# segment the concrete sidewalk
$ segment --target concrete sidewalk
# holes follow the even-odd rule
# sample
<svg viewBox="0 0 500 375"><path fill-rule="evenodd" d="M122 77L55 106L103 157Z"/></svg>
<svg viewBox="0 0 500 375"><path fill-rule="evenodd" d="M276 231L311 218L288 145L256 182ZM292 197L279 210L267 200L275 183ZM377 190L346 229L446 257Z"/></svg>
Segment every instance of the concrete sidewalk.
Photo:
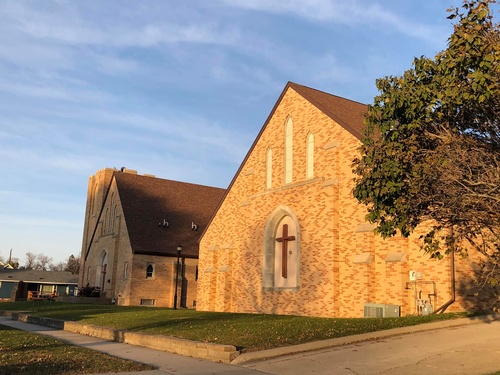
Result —
<svg viewBox="0 0 500 375"><path fill-rule="evenodd" d="M151 365L157 367L158 370L138 372L126 373L128 375L163 375L167 374L184 375L207 375L218 374L222 375L226 374L245 375L266 374L263 372L232 365L212 362L141 347L116 342L112 342L96 338L47 327L16 321L6 317L0 317L0 324L11 327L35 333L50 336L54 338L63 340L71 344L80 346L112 355L113 356Z"/></svg>

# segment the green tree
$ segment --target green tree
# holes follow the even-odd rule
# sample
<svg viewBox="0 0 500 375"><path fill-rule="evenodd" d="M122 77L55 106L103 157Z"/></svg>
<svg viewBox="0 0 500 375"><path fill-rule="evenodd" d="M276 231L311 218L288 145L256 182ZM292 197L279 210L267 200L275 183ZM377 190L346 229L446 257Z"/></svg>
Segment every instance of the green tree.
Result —
<svg viewBox="0 0 500 375"><path fill-rule="evenodd" d="M500 31L491 13L495 0L465 0L461 9L451 9L449 19L456 19L453 33L448 40L448 47L432 59L424 57L416 58L412 67L401 76L391 76L377 80L378 95L368 109L365 134L362 140L361 157L354 161L354 172L357 176L354 196L368 207L367 220L377 225L376 232L386 238L398 233L408 237L420 223L429 220L434 224L423 238L423 249L436 257L453 250L466 255L469 244L486 256L485 268L489 282L499 281L500 248Z"/></svg>
<svg viewBox="0 0 500 375"><path fill-rule="evenodd" d="M79 274L80 264L80 257L75 257L74 255L70 255L66 264L66 266L63 271L67 271L72 273L73 274Z"/></svg>

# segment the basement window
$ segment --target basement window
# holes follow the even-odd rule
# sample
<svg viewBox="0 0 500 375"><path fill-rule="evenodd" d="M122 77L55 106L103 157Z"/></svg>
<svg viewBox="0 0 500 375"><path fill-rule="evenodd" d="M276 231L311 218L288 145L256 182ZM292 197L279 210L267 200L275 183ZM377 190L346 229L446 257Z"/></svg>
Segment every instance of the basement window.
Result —
<svg viewBox="0 0 500 375"><path fill-rule="evenodd" d="M140 305L147 306L152 306L156 305L156 300L154 299L141 299Z"/></svg>

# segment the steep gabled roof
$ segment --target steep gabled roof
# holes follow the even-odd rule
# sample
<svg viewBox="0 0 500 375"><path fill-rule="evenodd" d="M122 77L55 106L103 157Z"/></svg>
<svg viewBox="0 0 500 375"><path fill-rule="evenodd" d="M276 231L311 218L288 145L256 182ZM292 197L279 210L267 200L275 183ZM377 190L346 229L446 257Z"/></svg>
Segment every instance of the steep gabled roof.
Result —
<svg viewBox="0 0 500 375"><path fill-rule="evenodd" d="M367 111L367 105L337 96L291 82L288 83L283 92L284 94L289 86L292 88L303 97L344 128L357 138L361 139L363 132L364 117ZM281 101L282 95L279 101Z"/></svg>
<svg viewBox="0 0 500 375"><path fill-rule="evenodd" d="M178 244L183 245L182 257L198 258L198 239L206 227L226 189L211 187L126 173L116 171L114 175L128 233L133 254L142 254L176 256L176 248ZM168 228L158 227L165 219L169 224ZM193 223L199 227L197 231L191 229Z"/></svg>
<svg viewBox="0 0 500 375"><path fill-rule="evenodd" d="M292 82L288 82L274 106L267 119L236 173L214 213L207 226L208 227L220 208L245 164L273 116L275 112L289 88L291 88L308 101L358 139L362 138L364 123L364 118L368 108L367 105L327 93ZM201 236L200 241L204 234L205 230Z"/></svg>
<svg viewBox="0 0 500 375"><path fill-rule="evenodd" d="M70 272L62 271L50 271L28 270L20 270L16 269L12 270L5 269L0 271L0 281L7 282L15 282L22 281L26 283L51 284L63 284L61 285L71 284L78 285L78 275L74 275Z"/></svg>

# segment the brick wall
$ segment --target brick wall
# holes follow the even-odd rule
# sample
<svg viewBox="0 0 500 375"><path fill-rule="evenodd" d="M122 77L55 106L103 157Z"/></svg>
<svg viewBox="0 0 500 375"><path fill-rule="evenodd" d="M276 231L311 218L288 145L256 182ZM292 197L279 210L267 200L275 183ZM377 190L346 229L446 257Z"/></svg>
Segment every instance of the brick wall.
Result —
<svg viewBox="0 0 500 375"><path fill-rule="evenodd" d="M115 299L118 305L138 305L150 302L157 306L172 307L174 299L176 258L169 257L132 254L126 223L121 206L119 194L115 181L110 185L113 169L103 169L89 179L89 187L84 236L82 247L82 263L79 285L101 286L100 278L102 254L107 253L107 266L104 283L103 296ZM178 285L178 296L177 305L192 308L196 305L196 294L197 286L196 275L198 259L181 259L180 274ZM148 263L154 264L154 276L146 279L146 268ZM96 222L98 226L87 257L85 257ZM109 190L108 199L103 202L108 186ZM98 218L102 206L103 214Z"/></svg>
<svg viewBox="0 0 500 375"><path fill-rule="evenodd" d="M246 161L200 243L200 278L198 286L198 309L203 310L346 317L362 317L364 302L400 305L402 315L415 313L415 298L430 299L434 305L440 306L450 299L450 268L448 260L431 260L419 250L419 231L407 239L397 237L387 240L374 236L371 226L363 220L367 210L356 202L351 193L354 185L351 165L360 144L358 140L289 87ZM274 210L282 205L297 216L300 228L300 288L290 289L263 288L265 228ZM284 185L284 141L285 123L290 116L293 122L293 184ZM315 136L315 151L314 176L306 180L306 143L309 132ZM272 148L272 188L266 191L266 151ZM456 262L457 273L464 279L471 274L470 261L458 258ZM408 284L410 270L417 270L422 277L416 283ZM449 310L458 310L465 308L464 298L457 296L458 301ZM364 253L369 255L370 262L355 263Z"/></svg>

